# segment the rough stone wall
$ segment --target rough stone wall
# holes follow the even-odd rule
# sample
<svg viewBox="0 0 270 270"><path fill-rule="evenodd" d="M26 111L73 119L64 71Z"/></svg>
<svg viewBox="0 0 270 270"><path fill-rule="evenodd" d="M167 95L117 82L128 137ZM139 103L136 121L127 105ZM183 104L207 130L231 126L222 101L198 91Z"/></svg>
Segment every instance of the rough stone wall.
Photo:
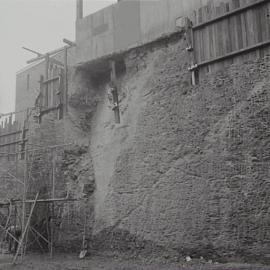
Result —
<svg viewBox="0 0 270 270"><path fill-rule="evenodd" d="M266 58L248 62L241 66L233 65L222 72L207 75L196 87L190 85L189 60L184 37L179 37L133 50L124 56L125 68L118 75L121 124L115 124L114 115L107 94L108 73L104 74L98 83L91 80L91 73L88 69L74 72L68 114L64 120L58 121L55 114L51 113L43 117L41 125L33 124L30 130L32 145L48 146L70 142L71 146L57 150L57 182L56 195L60 197L67 195L80 200L76 203L59 205L57 209L60 220L57 247L77 250L81 247L82 233L86 229L86 236L92 249L107 248L135 252L161 252L169 256L190 255L216 258L236 256L266 260L269 247L269 124L269 74L270 59ZM51 186L51 153L39 151L33 166L32 194L40 189L44 197L48 197Z"/></svg>
<svg viewBox="0 0 270 270"><path fill-rule="evenodd" d="M249 259L258 258L266 262L269 245L269 147L269 58L260 59L240 66L234 65L223 71L203 78L198 86L190 86L189 61L185 47L185 42L182 40L151 49L133 51L126 57L127 73L121 77L121 125L115 125L112 111L108 107L108 103L105 97L98 105L92 124L91 147L97 187L95 194L95 222L94 235L102 239L102 245L108 244L113 248L126 245L129 240L132 249L138 248L135 239L141 239L180 253L201 256L220 257L224 255L231 256L244 256ZM149 244L140 244L139 249L144 250Z"/></svg>

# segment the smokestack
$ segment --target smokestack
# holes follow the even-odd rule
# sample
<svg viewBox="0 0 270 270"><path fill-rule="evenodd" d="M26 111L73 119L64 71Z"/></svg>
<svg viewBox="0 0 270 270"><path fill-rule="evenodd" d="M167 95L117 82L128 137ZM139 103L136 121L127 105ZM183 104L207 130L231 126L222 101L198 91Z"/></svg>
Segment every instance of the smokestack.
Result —
<svg viewBox="0 0 270 270"><path fill-rule="evenodd" d="M76 11L77 13L76 20L82 19L83 17L83 0L77 0L77 6Z"/></svg>

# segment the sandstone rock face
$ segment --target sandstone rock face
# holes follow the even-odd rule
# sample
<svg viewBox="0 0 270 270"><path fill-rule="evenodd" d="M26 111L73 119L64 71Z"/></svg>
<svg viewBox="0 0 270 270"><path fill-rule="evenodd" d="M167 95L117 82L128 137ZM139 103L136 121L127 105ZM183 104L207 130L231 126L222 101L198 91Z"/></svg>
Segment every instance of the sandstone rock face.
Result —
<svg viewBox="0 0 270 270"><path fill-rule="evenodd" d="M216 256L227 255L238 255L259 258L266 258L269 246L269 161L270 157L269 78L270 62L268 58L248 62L241 66L233 65L221 72L202 78L198 86L190 86L189 60L183 40L152 49L134 51L126 56L126 74L120 78L121 84L121 125L115 125L112 111L108 108L106 98L99 104L92 124L91 147L97 187L95 194L95 221L94 234L113 242L106 236L109 231L118 235L117 247L121 241L133 239L142 239L163 247L201 256L211 254Z"/></svg>

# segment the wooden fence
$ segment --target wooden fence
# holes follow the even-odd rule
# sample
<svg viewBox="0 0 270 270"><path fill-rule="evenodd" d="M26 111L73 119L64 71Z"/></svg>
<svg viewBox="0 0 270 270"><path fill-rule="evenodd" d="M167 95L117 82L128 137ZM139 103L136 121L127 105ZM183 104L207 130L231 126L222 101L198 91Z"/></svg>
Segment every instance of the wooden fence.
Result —
<svg viewBox="0 0 270 270"><path fill-rule="evenodd" d="M24 152L26 147L28 127L26 121L23 123L14 120L14 114L10 114L9 116L5 116L5 118L1 120L0 125L0 161L14 161L19 158L20 159L24 159Z"/></svg>
<svg viewBox="0 0 270 270"><path fill-rule="evenodd" d="M270 0L231 0L226 3L216 4L216 1L209 2L207 6L202 7L195 12L193 19L192 36L194 52L194 61L201 74L218 70L234 63L240 63L270 54Z"/></svg>

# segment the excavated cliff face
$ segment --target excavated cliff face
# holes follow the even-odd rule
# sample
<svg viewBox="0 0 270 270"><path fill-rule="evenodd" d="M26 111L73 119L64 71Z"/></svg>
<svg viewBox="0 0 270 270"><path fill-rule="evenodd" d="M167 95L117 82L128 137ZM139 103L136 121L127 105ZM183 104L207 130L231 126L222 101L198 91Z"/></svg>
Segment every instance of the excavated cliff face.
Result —
<svg viewBox="0 0 270 270"><path fill-rule="evenodd" d="M62 197L67 195L79 200L75 203L56 206L59 219L56 247L79 251L84 233L90 249L112 249L132 253L157 254L167 257L192 256L218 259L236 256L267 262L269 246L269 202L270 122L269 117L270 57L247 62L241 66L233 65L222 71L202 78L198 86L191 86L191 76L188 70L190 62L184 38L180 35L176 38L133 50L124 55L124 61L118 65L119 98L121 123L115 125L114 114L108 95L108 70L97 80L93 80L91 71L86 69L78 70L72 85L68 115L59 122L54 114L45 115L41 125L35 124L31 129L31 143L44 146L67 143L73 143L56 151L56 195ZM49 197L51 186L52 154L40 152L32 165L31 196L42 188L44 197Z"/></svg>
<svg viewBox="0 0 270 270"><path fill-rule="evenodd" d="M109 107L105 92L92 119L91 132L91 153L96 183L94 236L96 248L101 247L128 250L167 249L173 254L185 254L218 258L226 256L239 256L267 260L269 245L269 172L270 150L269 90L270 84L269 75L270 59L266 58L248 62L241 66L233 65L222 72L207 75L197 86L190 86L189 60L184 39L154 47L134 50L125 57L126 73L120 76L120 97L121 125L115 125L113 113Z"/></svg>

